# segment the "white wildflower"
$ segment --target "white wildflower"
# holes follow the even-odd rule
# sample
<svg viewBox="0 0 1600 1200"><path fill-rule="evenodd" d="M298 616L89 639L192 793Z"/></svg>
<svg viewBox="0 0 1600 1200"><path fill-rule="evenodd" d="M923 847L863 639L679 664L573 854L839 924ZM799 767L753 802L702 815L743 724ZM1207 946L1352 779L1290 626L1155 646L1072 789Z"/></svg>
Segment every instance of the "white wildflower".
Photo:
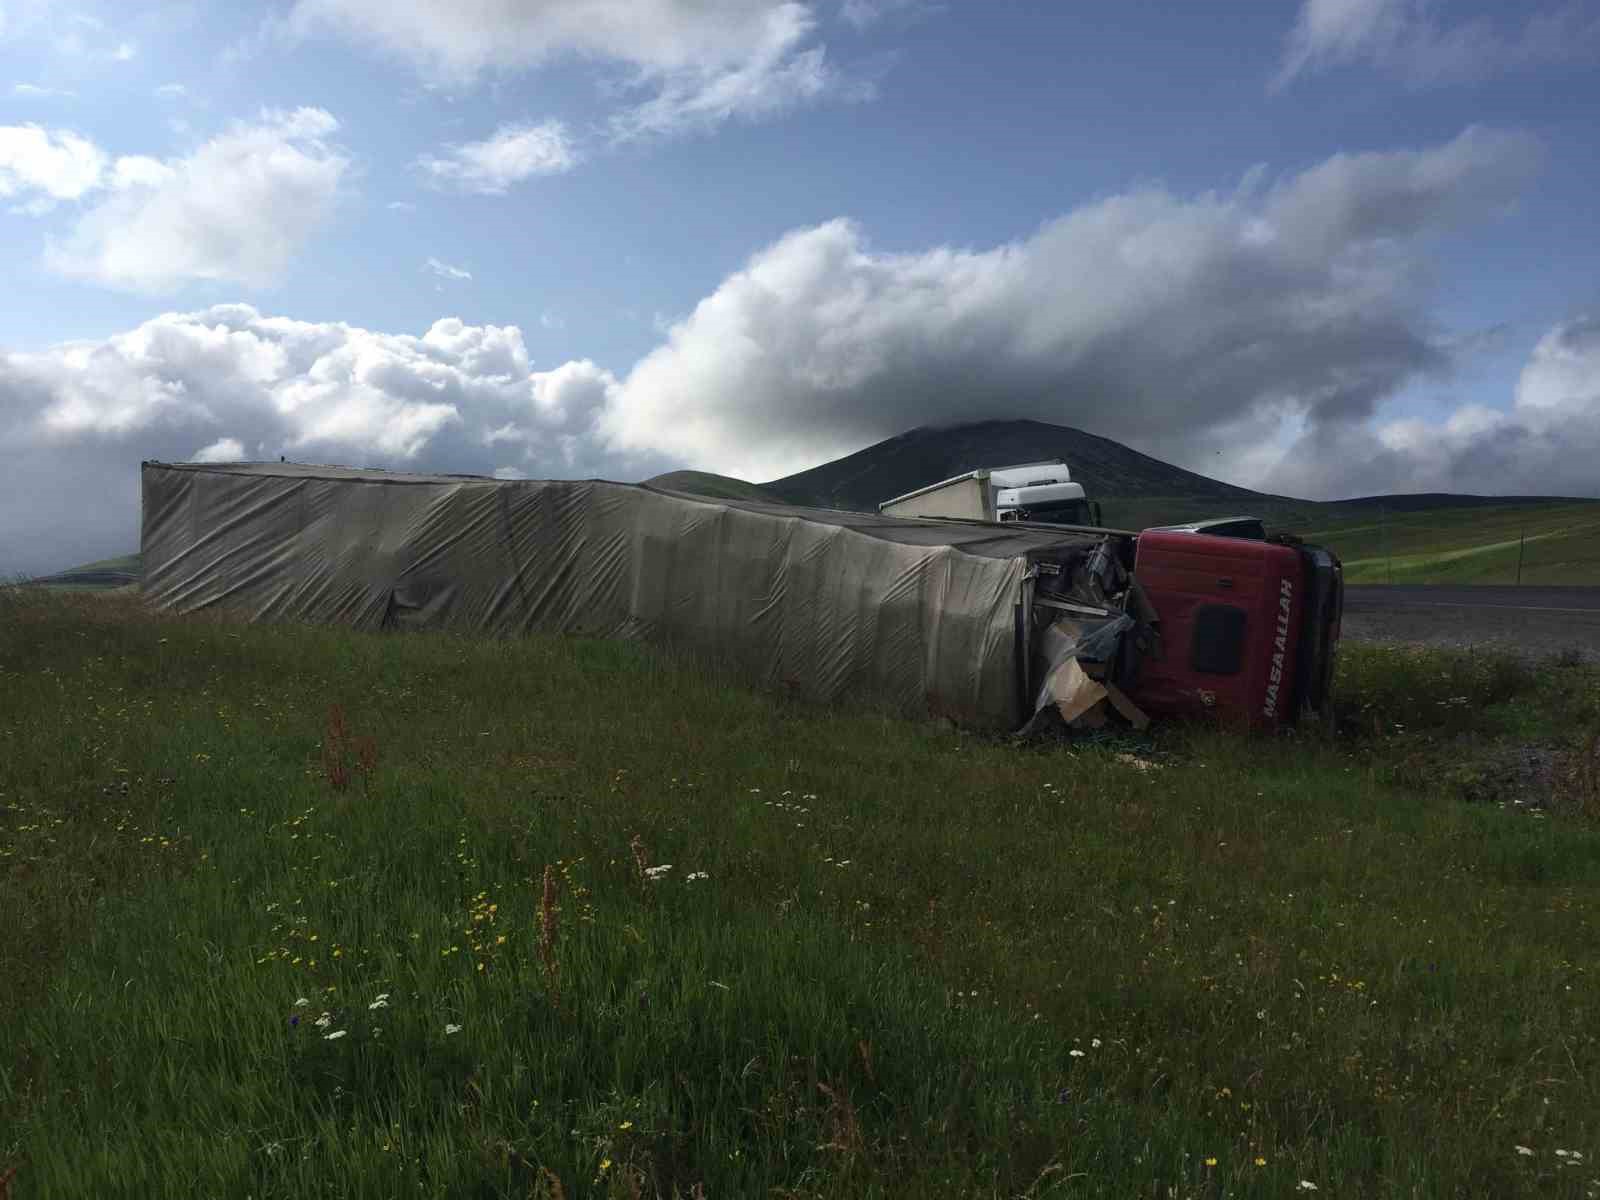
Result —
<svg viewBox="0 0 1600 1200"><path fill-rule="evenodd" d="M325 1012L313 1023L319 1028L326 1028L332 1024L332 1019L331 1014Z"/></svg>
<svg viewBox="0 0 1600 1200"><path fill-rule="evenodd" d="M1091 1048L1099 1049L1102 1045L1102 1041L1098 1037L1091 1039Z"/></svg>
<svg viewBox="0 0 1600 1200"><path fill-rule="evenodd" d="M324 1035L325 1040L334 1040L345 1037L348 1030L337 1030Z"/></svg>
<svg viewBox="0 0 1600 1200"><path fill-rule="evenodd" d="M294 1002L294 1007L304 1007L309 1005L309 998L301 997Z"/></svg>
<svg viewBox="0 0 1600 1200"><path fill-rule="evenodd" d="M444 1031L446 1035L451 1035L456 1034L462 1031L463 1025L452 1023L447 1023L444 1027Z"/></svg>
<svg viewBox="0 0 1600 1200"><path fill-rule="evenodd" d="M1080 1049L1074 1048L1069 1052L1071 1057L1080 1058L1085 1056L1085 1052Z"/></svg>
<svg viewBox="0 0 1600 1200"><path fill-rule="evenodd" d="M377 1010L389 1007L387 996L380 996L368 1005L369 1010Z"/></svg>
<svg viewBox="0 0 1600 1200"><path fill-rule="evenodd" d="M1314 1191L1318 1190L1317 1186L1313 1181L1307 1180L1300 1180L1297 1186L1297 1190L1302 1191Z"/></svg>
<svg viewBox="0 0 1600 1200"><path fill-rule="evenodd" d="M1533 1156L1535 1151L1528 1147L1519 1144L1514 1146L1514 1148L1517 1154L1523 1156Z"/></svg>
<svg viewBox="0 0 1600 1200"><path fill-rule="evenodd" d="M672 864L668 863L646 868L645 874L651 881L658 881L666 876L666 875L672 868Z"/></svg>
<svg viewBox="0 0 1600 1200"><path fill-rule="evenodd" d="M708 873L704 871L695 871L688 873L685 877L685 881L692 881L704 879L709 879Z"/></svg>

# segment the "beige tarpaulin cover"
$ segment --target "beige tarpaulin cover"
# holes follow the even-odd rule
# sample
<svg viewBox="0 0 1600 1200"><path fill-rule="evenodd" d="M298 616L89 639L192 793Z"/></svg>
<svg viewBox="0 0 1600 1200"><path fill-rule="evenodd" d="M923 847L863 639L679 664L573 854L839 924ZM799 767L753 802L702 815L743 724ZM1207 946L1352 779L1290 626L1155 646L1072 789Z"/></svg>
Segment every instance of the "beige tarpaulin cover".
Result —
<svg viewBox="0 0 1600 1200"><path fill-rule="evenodd" d="M143 463L143 593L158 607L185 612L222 604L258 620L313 620L367 630L415 626L504 636L536 631L657 640L696 649L819 699L868 694L980 728L1015 729L1026 705L1017 610L1029 561L1093 541L1080 534L991 525L930 522L694 496L650 487L594 481L504 481L472 476L418 475L292 464L203 465Z"/></svg>

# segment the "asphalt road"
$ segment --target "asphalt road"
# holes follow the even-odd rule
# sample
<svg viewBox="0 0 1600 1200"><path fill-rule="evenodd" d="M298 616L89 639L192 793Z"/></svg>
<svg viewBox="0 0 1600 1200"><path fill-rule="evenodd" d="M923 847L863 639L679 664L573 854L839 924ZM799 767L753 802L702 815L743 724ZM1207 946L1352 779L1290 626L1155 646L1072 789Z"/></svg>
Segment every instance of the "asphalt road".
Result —
<svg viewBox="0 0 1600 1200"><path fill-rule="evenodd" d="M1600 661L1600 587L1546 586L1486 586L1364 585L1347 587L1343 636L1355 640L1386 640L1459 647L1487 644L1520 651L1534 657L1570 651L1582 652L1590 661Z"/></svg>

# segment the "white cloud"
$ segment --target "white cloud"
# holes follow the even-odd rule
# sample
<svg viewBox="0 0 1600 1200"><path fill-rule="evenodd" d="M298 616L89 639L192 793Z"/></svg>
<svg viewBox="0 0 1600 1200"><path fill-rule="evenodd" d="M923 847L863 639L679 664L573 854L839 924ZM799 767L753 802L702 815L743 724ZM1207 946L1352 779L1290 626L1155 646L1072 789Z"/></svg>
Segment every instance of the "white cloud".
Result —
<svg viewBox="0 0 1600 1200"><path fill-rule="evenodd" d="M417 209L415 204L407 201L391 201L386 204L386 208L392 211L403 212L413 212Z"/></svg>
<svg viewBox="0 0 1600 1200"><path fill-rule="evenodd" d="M1535 348L1519 379L1515 399L1517 413L1525 419L1554 424L1567 417L1582 420L1600 419L1600 314L1563 322L1547 332Z"/></svg>
<svg viewBox="0 0 1600 1200"><path fill-rule="evenodd" d="M30 124L17 126L0 126L0 198L24 197L23 211L37 213L46 211L58 201L77 199L99 186L107 161L106 155L91 140L69 131L52 131Z"/></svg>
<svg viewBox="0 0 1600 1200"><path fill-rule="evenodd" d="M429 257L425 263L425 268L441 279L446 279L454 281L470 281L472 277L471 273L464 269L445 263L434 257Z"/></svg>
<svg viewBox="0 0 1600 1200"><path fill-rule="evenodd" d="M1521 27L1507 32L1481 16L1445 26L1434 17L1432 0L1305 0L1286 45L1283 60L1271 86L1281 89L1300 75L1358 62L1368 62L1418 87L1466 82L1514 70L1588 58L1600 53L1600 15L1574 3L1537 12L1520 9Z"/></svg>
<svg viewBox="0 0 1600 1200"><path fill-rule="evenodd" d="M809 10L799 5L786 5L771 11L760 39L752 44L747 55L737 63L680 69L656 78L657 94L649 100L614 114L610 122L613 140L624 141L653 136L668 136L711 129L732 118L753 119L774 115L816 99L841 82L826 60L823 46L800 49L815 25Z"/></svg>
<svg viewBox="0 0 1600 1200"><path fill-rule="evenodd" d="M21 98L72 98L77 95L73 90L59 89L23 82L14 83L11 89L11 95Z"/></svg>
<svg viewBox="0 0 1600 1200"><path fill-rule="evenodd" d="M442 5L430 0L297 0L288 24L303 36L329 30L409 60L435 84L465 85L486 72L533 68L555 59L576 57L628 69L624 88L651 90L652 97L615 115L610 128L617 139L704 129L733 116L751 118L772 115L829 92L862 99L870 89L837 73L826 63L824 47L805 45L818 24L812 5L791 0L580 0L479 0L467 5Z"/></svg>
<svg viewBox="0 0 1600 1200"><path fill-rule="evenodd" d="M576 55L619 61L655 72L737 63L768 39L768 22L774 14L810 18L809 5L778 0L568 0L475 0L471 4L445 5L432 0L297 0L289 22L302 34L330 29L406 58L435 79L465 81L488 69L534 67L557 57Z"/></svg>
<svg viewBox="0 0 1600 1200"><path fill-rule="evenodd" d="M1273 190L1263 212L1267 227L1286 250L1319 259L1347 244L1410 236L1488 211L1513 200L1544 157L1539 142L1525 134L1472 126L1444 145L1424 151L1337 154Z"/></svg>
<svg viewBox="0 0 1600 1200"><path fill-rule="evenodd" d="M176 174L175 169L160 160L146 156L122 156L115 161L108 184L115 189L120 190L137 187L154 187L170 181Z"/></svg>
<svg viewBox="0 0 1600 1200"><path fill-rule="evenodd" d="M154 93L158 98L169 99L179 99L187 97L188 90L185 84L173 82L160 85L154 89Z"/></svg>
<svg viewBox="0 0 1600 1200"><path fill-rule="evenodd" d="M1211 474L1310 496L1421 489L1593 493L1600 489L1600 318L1567 321L1536 347L1508 411L1469 407L1438 423L1381 420L1385 401L1416 381L1444 379L1476 339L1442 335L1424 281L1431 235L1449 224L1493 214L1533 167L1525 141L1471 130L1429 150L1336 159L1276 182L1254 176L1234 192L1184 197L1154 187L1101 199L1064 214L1025 239L988 248L881 253L847 220L795 231L755 254L666 332L663 342L622 377L586 358L535 370L519 329L439 320L421 337L267 316L241 304L162 316L107 340L64 344L35 354L0 354L0 570L42 570L126 550L136 540L136 461L243 448L256 456L539 477L638 478L683 464L760 480L809 466L919 425L1021 416L1087 428Z"/></svg>
<svg viewBox="0 0 1600 1200"><path fill-rule="evenodd" d="M159 292L199 280L233 281L259 287L274 283L298 249L330 218L348 159L325 140L339 124L321 109L301 108L291 112L264 112L255 124L239 123L188 155L161 163L147 158L120 160L114 179L118 189L81 217L70 237L50 244L45 259L55 271L119 288Z"/></svg>
<svg viewBox="0 0 1600 1200"><path fill-rule="evenodd" d="M241 442L236 438L228 437L219 439L196 452L191 461L209 463L240 462L245 460L245 451Z"/></svg>
<svg viewBox="0 0 1600 1200"><path fill-rule="evenodd" d="M503 194L514 184L538 175L563 173L576 165L577 157L563 124L555 119L538 124L511 124L502 126L488 139L446 147L442 156L424 155L415 164L433 185L473 194L494 195Z"/></svg>
<svg viewBox="0 0 1600 1200"><path fill-rule="evenodd" d="M915 426L1009 416L1077 424L1181 459L1256 440L1290 413L1315 422L1365 420L1407 380L1448 369L1452 357L1435 337L1422 281L1427 235L1461 220L1490 213L1528 179L1536 156L1527 138L1470 129L1452 141L1423 151L1339 157L1266 188L1258 178L1232 195L1181 198L1155 187L1106 198L1051 221L1026 240L984 250L936 249L914 254L876 254L853 223L837 221L788 234L727 279L628 374L604 426L620 446L655 447L702 468L761 480L797 470Z"/></svg>
<svg viewBox="0 0 1600 1200"><path fill-rule="evenodd" d="M1294 487L1314 495L1345 496L1396 491L1445 491L1483 494L1592 496L1600 494L1600 476L1593 465L1600 460L1600 314L1560 322L1541 337L1521 372L1513 403L1507 411L1467 404L1437 422L1414 418L1383 423L1374 428L1352 423L1310 429L1267 477L1269 483Z"/></svg>
<svg viewBox="0 0 1600 1200"><path fill-rule="evenodd" d="M549 371L535 371L517 327L473 326L448 317L420 336L383 333L339 323L312 323L265 315L246 305L223 305L194 313L167 313L105 340L65 343L37 353L0 353L0 573L47 570L131 548L137 541L137 463L148 458L182 461L197 452L209 459L252 456L480 473L501 469L535 477L609 475L637 478L665 469L669 464L648 454L633 462L605 451L593 436L592 423L616 382L591 362L568 363Z"/></svg>

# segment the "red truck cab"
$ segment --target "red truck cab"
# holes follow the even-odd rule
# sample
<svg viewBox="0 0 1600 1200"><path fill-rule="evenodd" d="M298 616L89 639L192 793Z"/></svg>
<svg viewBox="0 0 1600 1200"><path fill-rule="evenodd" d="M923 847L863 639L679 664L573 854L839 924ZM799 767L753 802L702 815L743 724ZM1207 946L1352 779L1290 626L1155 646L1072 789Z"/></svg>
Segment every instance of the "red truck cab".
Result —
<svg viewBox="0 0 1600 1200"><path fill-rule="evenodd" d="M1291 724L1305 714L1326 715L1343 603L1342 567L1331 551L1287 541L1266 541L1179 531L1147 530L1137 537L1133 573L1156 615L1154 648L1142 657L1130 696L1151 715L1218 715L1262 728Z"/></svg>

